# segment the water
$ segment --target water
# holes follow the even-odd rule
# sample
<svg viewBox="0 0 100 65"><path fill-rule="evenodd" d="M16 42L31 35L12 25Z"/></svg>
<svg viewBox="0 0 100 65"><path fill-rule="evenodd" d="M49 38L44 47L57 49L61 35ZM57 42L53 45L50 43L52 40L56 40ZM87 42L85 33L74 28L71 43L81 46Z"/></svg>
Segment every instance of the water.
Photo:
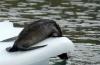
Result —
<svg viewBox="0 0 100 65"><path fill-rule="evenodd" d="M100 64L99 57L98 59L100 52L99 54L100 45L99 47L100 41L100 5L100 1L88 0L71 0L73 1L67 0L0 0L0 21L5 20L9 20L14 23L14 26L17 27L23 27L28 21L28 23L42 18L51 19L55 20L61 26L63 33L63 35L68 37L69 38L75 43L79 43L80 44L75 44L76 46L76 48L80 49L75 51L82 53L77 55L76 54L72 60L71 59L72 65L98 65ZM84 43L91 43L94 45L89 45ZM80 51L81 47L83 49ZM90 55L93 54L93 57ZM87 57L83 59L83 57ZM91 61L87 61L87 59L89 60ZM55 63L57 61L56 59ZM83 55L86 54L88 55ZM83 56L78 56L81 55ZM99 61L94 61L97 60ZM63 62L62 60L61 63ZM96 47L96 51L95 49ZM93 60L93 64L92 62ZM61 65L63 65L62 63ZM91 50L88 50L89 49ZM92 51L93 50L95 51Z"/></svg>
<svg viewBox="0 0 100 65"><path fill-rule="evenodd" d="M76 50L75 54L71 60L69 61L74 61L70 64L73 65L100 65L100 45L90 44L86 44L80 43L82 44L76 44Z"/></svg>

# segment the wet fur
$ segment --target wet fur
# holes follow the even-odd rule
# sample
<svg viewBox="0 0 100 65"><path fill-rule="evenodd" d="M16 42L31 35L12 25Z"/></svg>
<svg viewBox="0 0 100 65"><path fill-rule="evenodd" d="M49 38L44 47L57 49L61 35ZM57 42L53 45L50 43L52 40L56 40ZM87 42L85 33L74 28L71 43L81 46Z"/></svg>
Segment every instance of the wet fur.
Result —
<svg viewBox="0 0 100 65"><path fill-rule="evenodd" d="M11 47L7 48L7 51L11 52L20 51L24 51L31 50L43 47L47 46L46 45L33 47L32 46L38 43L39 42L40 42L47 38L52 37L61 37L62 35L62 34L61 30L59 26L55 21L47 19L43 19L36 21L30 24L23 29L19 35L13 46L14 47L9 48Z"/></svg>

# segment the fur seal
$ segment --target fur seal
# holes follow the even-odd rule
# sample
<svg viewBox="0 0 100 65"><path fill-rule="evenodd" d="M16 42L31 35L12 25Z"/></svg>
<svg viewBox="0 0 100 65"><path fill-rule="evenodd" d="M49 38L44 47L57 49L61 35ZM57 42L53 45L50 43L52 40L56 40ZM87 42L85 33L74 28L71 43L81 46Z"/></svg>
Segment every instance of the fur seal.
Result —
<svg viewBox="0 0 100 65"><path fill-rule="evenodd" d="M13 46L6 49L7 51L11 52L20 51L24 51L31 50L39 48L46 46L47 45L32 47L32 46L38 43L39 42L40 42L47 38L52 37L62 37L62 33L60 27L59 26L55 21L47 19L40 19L40 20L33 22L30 24L29 24L25 27L24 28L21 32L18 37L14 43L14 45Z"/></svg>
<svg viewBox="0 0 100 65"><path fill-rule="evenodd" d="M46 38L53 37L62 37L62 33L60 27L59 26L55 21L47 19L40 19L40 20L33 22L30 24L29 24L25 27L24 28L19 35L14 43L15 44L11 47L6 48L6 49L8 52L23 51L31 50L41 48L46 46L47 45L39 46L31 47L33 46L39 42L40 42L46 39ZM68 57L67 53L63 53L63 54L58 55L59 58L64 60L68 59Z"/></svg>

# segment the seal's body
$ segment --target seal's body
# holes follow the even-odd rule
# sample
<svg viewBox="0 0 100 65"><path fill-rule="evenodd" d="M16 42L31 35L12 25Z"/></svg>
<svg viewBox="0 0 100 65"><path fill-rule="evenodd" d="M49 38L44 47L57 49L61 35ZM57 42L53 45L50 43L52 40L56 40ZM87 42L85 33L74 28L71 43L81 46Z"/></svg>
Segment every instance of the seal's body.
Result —
<svg viewBox="0 0 100 65"><path fill-rule="evenodd" d="M49 37L61 37L62 35L62 34L61 30L59 26L55 21L47 19L42 19L37 21L36 21L26 26L19 35L12 48L8 48L6 49L10 52L18 51L22 51L31 50L39 48L46 46L47 45L32 47L32 46L38 43L39 42L40 42Z"/></svg>

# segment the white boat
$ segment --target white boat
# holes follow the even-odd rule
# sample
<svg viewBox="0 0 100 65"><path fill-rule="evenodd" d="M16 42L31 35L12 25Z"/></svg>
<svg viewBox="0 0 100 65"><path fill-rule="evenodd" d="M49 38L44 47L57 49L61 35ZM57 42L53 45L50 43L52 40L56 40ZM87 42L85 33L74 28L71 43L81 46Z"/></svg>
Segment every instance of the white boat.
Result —
<svg viewBox="0 0 100 65"><path fill-rule="evenodd" d="M14 36L17 36L23 28L15 28L13 27L13 23L11 22L8 21L10 20L5 20L7 21L0 22L0 41L10 38Z"/></svg>
<svg viewBox="0 0 100 65"><path fill-rule="evenodd" d="M39 43L38 45L48 45L46 46L45 47L34 50L28 51L22 51L14 52L10 53L12 52L8 52L7 53L6 48L12 46L14 42L15 41L7 42L0 42L0 65L49 65L49 61L50 57L53 57L59 55L63 53L72 53L74 50L74 43L73 45L72 41L65 37L53 37L49 38ZM0 40L2 40L6 38L6 35L3 39L1 38ZM9 33L9 32L10 31L6 32ZM12 33L11 30L10 32ZM21 31L20 29L19 31ZM2 35L1 33L0 35Z"/></svg>

